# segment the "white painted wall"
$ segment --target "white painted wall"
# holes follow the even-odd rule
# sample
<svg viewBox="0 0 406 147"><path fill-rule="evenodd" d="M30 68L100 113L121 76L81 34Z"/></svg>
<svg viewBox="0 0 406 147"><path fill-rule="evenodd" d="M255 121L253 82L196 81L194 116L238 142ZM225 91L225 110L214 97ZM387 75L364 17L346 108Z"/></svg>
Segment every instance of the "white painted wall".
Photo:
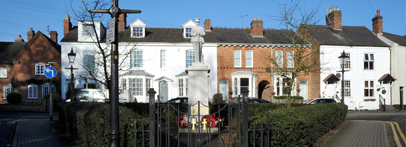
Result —
<svg viewBox="0 0 406 147"><path fill-rule="evenodd" d="M138 49L143 50L143 68L139 68L139 70L144 70L154 76L152 85L158 95L159 89L159 82L154 80L163 76L167 77L173 80L173 82L169 83L169 99L174 98L178 96L178 78L174 76L186 70L186 50L193 50L192 43L128 43L124 42L119 44L119 49L120 53L125 52L127 53L129 49ZM212 97L217 91L217 45L213 43L205 43L203 46L204 63L211 69L209 74L210 78L210 96ZM62 67L70 67L67 55L70 51L72 47L77 54L74 67L79 68L83 60L81 57L82 50L96 49L94 43L86 42L61 42L62 49L61 54L62 55L61 59ZM65 94L68 89L66 79L70 79L70 70L66 69L62 69L62 96L65 100ZM163 69L160 68L160 52L162 49L166 50L166 63L167 67ZM126 63L123 65L129 67L130 63L129 54L127 59L123 61L124 55L120 55L119 58L120 62L124 62ZM83 88L84 81L75 80L75 88ZM81 70L74 70L75 76L85 72L82 67ZM127 71L120 71L121 74ZM104 43L101 44L106 47ZM142 99L148 99L146 97Z"/></svg>
<svg viewBox="0 0 406 147"><path fill-rule="evenodd" d="M320 79L323 80L330 74L341 73L341 69L340 64L338 58L344 50L347 54L349 51L351 58L351 66L350 71L345 72L344 79L347 80L351 80L351 96L344 99L350 110L358 109L363 109L374 110L379 109L379 97L378 93L376 89L380 86L378 79L385 74L390 73L390 52L388 47L378 47L352 46L332 46L322 45L320 48L320 56L321 68ZM364 99L371 99L370 97L364 97L364 82L368 80L374 81L374 95L372 98L377 100L375 101L371 101L365 102ZM364 70L364 53L373 53L375 59L374 66L374 70ZM321 95L334 95L330 92L334 90L325 90L326 86L322 80L321 82L320 89ZM341 81L340 81L334 91L339 91L338 95L341 97Z"/></svg>
<svg viewBox="0 0 406 147"><path fill-rule="evenodd" d="M403 101L405 104L406 98L406 88L405 90L406 82L406 53L406 47L398 44L386 38L380 34L376 36L383 41L390 46L391 46L391 75L396 79L391 86L388 83L387 86L391 88L391 96L387 101L387 104L392 105L399 105L400 103L400 87L404 87L403 94Z"/></svg>

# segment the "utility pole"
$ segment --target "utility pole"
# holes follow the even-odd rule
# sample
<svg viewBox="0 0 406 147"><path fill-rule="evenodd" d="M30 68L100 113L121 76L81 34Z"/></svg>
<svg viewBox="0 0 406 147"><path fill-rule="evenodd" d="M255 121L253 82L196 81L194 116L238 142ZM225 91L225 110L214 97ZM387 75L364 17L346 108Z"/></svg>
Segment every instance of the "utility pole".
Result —
<svg viewBox="0 0 406 147"><path fill-rule="evenodd" d="M110 146L113 147L119 147L120 145L119 121L119 117L118 96L118 42L118 29L117 24L118 16L123 13L141 13L141 11L139 10L127 10L121 9L121 11L118 7L118 0L112 0L112 6L108 9L93 10L89 10L89 13L107 13L111 14L112 20L114 20L114 40L111 44L111 76L110 97L110 117L111 115L110 122L110 129L111 127L110 134L109 138L110 140Z"/></svg>

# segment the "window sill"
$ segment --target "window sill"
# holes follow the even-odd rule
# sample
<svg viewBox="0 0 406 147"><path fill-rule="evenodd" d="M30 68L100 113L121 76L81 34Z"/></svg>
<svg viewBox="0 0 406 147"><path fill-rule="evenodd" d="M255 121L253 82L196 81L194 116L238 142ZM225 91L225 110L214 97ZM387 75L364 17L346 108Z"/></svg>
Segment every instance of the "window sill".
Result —
<svg viewBox="0 0 406 147"><path fill-rule="evenodd" d="M242 69L242 67L232 67L235 69Z"/></svg>
<svg viewBox="0 0 406 147"><path fill-rule="evenodd" d="M254 69L254 67L244 67L247 69Z"/></svg>

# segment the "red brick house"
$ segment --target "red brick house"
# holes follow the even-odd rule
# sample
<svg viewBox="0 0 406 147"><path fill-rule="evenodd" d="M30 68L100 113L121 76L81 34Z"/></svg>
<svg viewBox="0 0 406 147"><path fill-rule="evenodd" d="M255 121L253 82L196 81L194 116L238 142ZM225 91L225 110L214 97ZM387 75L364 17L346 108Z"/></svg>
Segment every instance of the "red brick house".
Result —
<svg viewBox="0 0 406 147"><path fill-rule="evenodd" d="M28 103L39 104L43 103L43 95L50 93L49 79L45 77L44 72L48 62L56 62L53 66L59 74L53 79L53 85L57 90L60 86L61 56L60 52L61 48L57 43L57 31L50 31L50 37L48 37L39 31L36 34L31 27L27 34L29 39L25 43L20 34L15 40L15 42L0 42L0 104L7 103L7 94L13 92L18 93L22 95L22 103Z"/></svg>
<svg viewBox="0 0 406 147"><path fill-rule="evenodd" d="M294 66L293 57L295 50L290 39L286 37L296 33L290 30L263 29L263 20L254 18L249 29L218 29L211 31L215 34L218 45L217 50L217 61L218 92L228 96L227 98L234 97L241 95L241 88L246 87L250 91L247 97L254 98L260 98L269 100L273 95L278 96L287 95L283 93L283 88L287 80L277 74L273 73L273 66L270 60L279 57L281 64L286 68L291 68ZM295 81L297 89L301 88L301 91L292 93L294 95L298 95L303 96L305 100L306 100L319 96L319 82L313 82L310 77L315 75L313 74L309 75L299 74ZM290 54L293 56L288 56Z"/></svg>

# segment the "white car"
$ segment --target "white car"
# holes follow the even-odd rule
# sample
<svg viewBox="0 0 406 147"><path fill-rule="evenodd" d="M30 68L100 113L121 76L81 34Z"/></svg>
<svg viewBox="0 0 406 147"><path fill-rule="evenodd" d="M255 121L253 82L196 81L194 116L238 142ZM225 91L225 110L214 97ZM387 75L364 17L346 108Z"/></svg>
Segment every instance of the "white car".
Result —
<svg viewBox="0 0 406 147"><path fill-rule="evenodd" d="M96 89L81 89L80 91L76 93L76 95L72 98L75 100L81 102L105 102L108 98L108 90Z"/></svg>
<svg viewBox="0 0 406 147"><path fill-rule="evenodd" d="M333 103L339 103L339 101L335 99L331 98L318 98L310 100L307 104L318 104Z"/></svg>

